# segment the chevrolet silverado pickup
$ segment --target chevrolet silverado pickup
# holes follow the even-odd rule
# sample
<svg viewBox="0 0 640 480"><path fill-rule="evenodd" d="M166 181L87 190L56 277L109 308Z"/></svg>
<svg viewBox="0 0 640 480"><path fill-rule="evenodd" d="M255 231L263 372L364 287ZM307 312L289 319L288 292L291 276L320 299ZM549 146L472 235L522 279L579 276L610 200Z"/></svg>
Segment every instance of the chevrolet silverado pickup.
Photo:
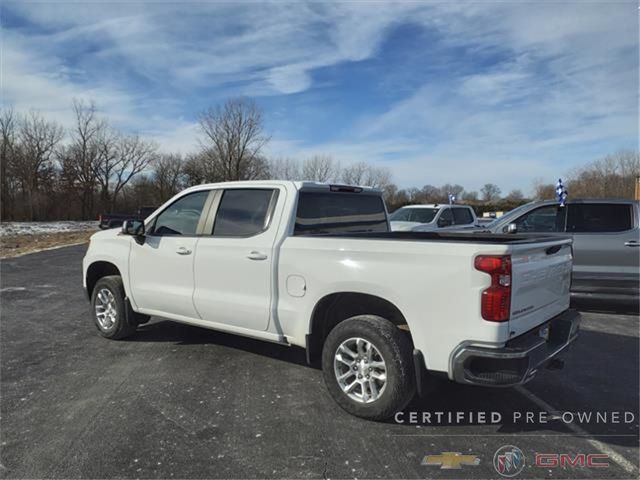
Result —
<svg viewBox="0 0 640 480"><path fill-rule="evenodd" d="M183 190L144 220L126 221L121 228L94 234L83 262L83 283L92 306L92 317L100 335L113 340L129 336L152 316L306 349L308 362L321 365L328 392L345 411L369 419L385 419L404 408L416 392L426 392L425 385L437 377L469 385L506 386L524 383L549 364L577 337L580 316L568 307L572 254L570 238L482 233L392 232L381 192L372 188L289 181L255 181L202 185Z"/></svg>

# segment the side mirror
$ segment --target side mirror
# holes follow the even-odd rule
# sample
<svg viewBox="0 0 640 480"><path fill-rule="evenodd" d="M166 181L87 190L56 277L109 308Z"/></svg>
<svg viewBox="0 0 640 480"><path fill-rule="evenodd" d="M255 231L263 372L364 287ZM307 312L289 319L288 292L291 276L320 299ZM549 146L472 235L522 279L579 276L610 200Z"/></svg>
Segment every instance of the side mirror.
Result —
<svg viewBox="0 0 640 480"><path fill-rule="evenodd" d="M506 233L513 234L517 233L517 226L515 223L512 223L508 224L506 229Z"/></svg>
<svg viewBox="0 0 640 480"><path fill-rule="evenodd" d="M143 237L145 234L145 226L143 220L125 220L122 225L121 229L121 233L125 235L130 235L138 237Z"/></svg>

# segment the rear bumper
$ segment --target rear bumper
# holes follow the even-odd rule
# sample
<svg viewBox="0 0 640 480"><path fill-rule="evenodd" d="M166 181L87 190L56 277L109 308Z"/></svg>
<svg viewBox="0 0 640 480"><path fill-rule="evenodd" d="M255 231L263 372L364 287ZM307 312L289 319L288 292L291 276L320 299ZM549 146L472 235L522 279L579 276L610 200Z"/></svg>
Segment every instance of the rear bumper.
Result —
<svg viewBox="0 0 640 480"><path fill-rule="evenodd" d="M580 320L580 314L574 310L567 310L549 321L522 335L511 340L503 347L497 349L477 346L461 345L453 352L451 365L453 380L459 383L488 386L511 386L526 383L542 368L555 358L577 338ZM550 327L548 340L542 337L540 333L546 327Z"/></svg>

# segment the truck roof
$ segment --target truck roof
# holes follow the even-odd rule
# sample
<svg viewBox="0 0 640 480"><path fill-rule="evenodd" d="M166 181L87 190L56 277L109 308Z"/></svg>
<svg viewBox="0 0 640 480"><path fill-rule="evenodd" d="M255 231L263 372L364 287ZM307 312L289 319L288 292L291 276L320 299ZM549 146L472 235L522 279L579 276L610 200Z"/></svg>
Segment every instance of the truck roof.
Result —
<svg viewBox="0 0 640 480"><path fill-rule="evenodd" d="M567 198L564 204L580 204L599 203L622 204L626 204L631 203L640 204L640 201L636 200L619 198ZM547 199L545 200L539 200L533 201L522 205L532 205L530 206L559 204L559 200Z"/></svg>
<svg viewBox="0 0 640 480"><path fill-rule="evenodd" d="M207 188L225 187L232 186L240 187L243 186L258 186L262 185L267 186L275 184L282 185L288 185L292 186L298 190L306 189L329 190L333 187L357 188L370 193L383 193L380 189L368 186L354 185L350 185L338 183L332 183L308 181L274 180L249 180L245 181L236 181L213 183L195 185L187 189L190 190L195 190Z"/></svg>

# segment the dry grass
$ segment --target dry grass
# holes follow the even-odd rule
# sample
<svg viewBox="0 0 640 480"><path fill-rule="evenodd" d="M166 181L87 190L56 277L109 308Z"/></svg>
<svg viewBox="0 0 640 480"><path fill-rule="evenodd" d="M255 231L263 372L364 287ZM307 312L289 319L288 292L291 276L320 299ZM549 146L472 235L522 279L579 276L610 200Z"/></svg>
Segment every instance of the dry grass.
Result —
<svg viewBox="0 0 640 480"><path fill-rule="evenodd" d="M78 231L76 232L65 232L38 234L5 236L0 238L0 258L10 258L24 254L54 247L69 245L88 242L90 237L95 231Z"/></svg>

